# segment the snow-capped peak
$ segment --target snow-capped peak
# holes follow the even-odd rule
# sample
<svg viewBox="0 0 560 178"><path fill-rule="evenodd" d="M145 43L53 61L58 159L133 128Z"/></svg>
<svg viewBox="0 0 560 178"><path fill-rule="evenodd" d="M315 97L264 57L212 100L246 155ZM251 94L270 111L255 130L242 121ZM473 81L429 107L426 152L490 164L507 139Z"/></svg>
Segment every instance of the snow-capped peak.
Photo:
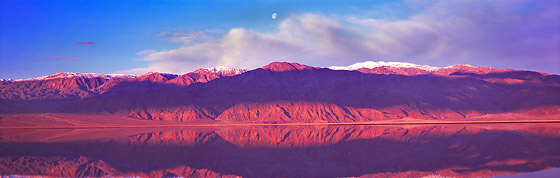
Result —
<svg viewBox="0 0 560 178"><path fill-rule="evenodd" d="M366 61L364 62L356 63L349 66L334 66L328 67L329 69L336 70L357 70L362 68L366 68L371 69L379 67L386 67L405 68L416 68L428 71L435 71L441 68L425 65L421 65L403 62L390 62L380 61L376 62L372 61Z"/></svg>
<svg viewBox="0 0 560 178"><path fill-rule="evenodd" d="M12 82L15 80L11 79L0 79L0 82Z"/></svg>
<svg viewBox="0 0 560 178"><path fill-rule="evenodd" d="M136 75L122 74L107 74L87 73L83 73L63 72L59 72L54 74L35 78L23 79L18 79L13 81L26 81L47 80L53 79L68 78L79 77L84 78L93 78L98 77L107 79L116 78L131 78L136 77Z"/></svg>
<svg viewBox="0 0 560 178"><path fill-rule="evenodd" d="M107 79L114 78L135 78L139 76L132 74L104 74L102 75L106 75L110 78Z"/></svg>
<svg viewBox="0 0 560 178"><path fill-rule="evenodd" d="M172 78L180 76L177 74L166 73L156 72L149 72L145 74L144 75L144 76L148 75L157 74L167 77L172 77Z"/></svg>
<svg viewBox="0 0 560 178"><path fill-rule="evenodd" d="M238 69L221 66L215 66L217 67L203 68L206 70L210 72L212 72L216 74L221 76L226 75L236 75L241 74L247 71L246 69Z"/></svg>

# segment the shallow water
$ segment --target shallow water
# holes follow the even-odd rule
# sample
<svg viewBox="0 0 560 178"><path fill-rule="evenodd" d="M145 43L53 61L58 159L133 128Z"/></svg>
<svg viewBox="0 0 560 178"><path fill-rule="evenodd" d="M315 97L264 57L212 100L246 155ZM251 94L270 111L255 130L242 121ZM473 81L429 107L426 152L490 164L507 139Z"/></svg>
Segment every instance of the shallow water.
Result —
<svg viewBox="0 0 560 178"><path fill-rule="evenodd" d="M172 176L195 177L239 176L246 177L350 177L354 176L375 177L419 177L430 176L473 177L514 176L533 175L527 173L560 168L560 124L490 124L483 125L358 126L293 126L271 127L207 127L135 129L76 129L0 130L0 174L6 175L77 176L138 176L153 177Z"/></svg>

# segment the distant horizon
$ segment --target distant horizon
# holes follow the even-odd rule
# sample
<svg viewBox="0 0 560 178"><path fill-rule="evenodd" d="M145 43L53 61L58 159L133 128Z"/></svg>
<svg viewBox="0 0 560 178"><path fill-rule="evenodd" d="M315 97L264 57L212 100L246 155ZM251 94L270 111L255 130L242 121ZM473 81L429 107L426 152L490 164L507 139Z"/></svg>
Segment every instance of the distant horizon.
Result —
<svg viewBox="0 0 560 178"><path fill-rule="evenodd" d="M44 1L40 0L22 1L9 0L0 2L0 26L9 28L0 29L0 79L22 79L48 75L59 72L68 72L110 74L117 73L138 75L153 71L164 73L184 74L202 67L222 66L234 68L251 69L261 67L273 61L291 61L318 67L345 66L364 61L404 62L438 67L465 64L504 69L526 70L559 75L560 69L560 2L554 0L486 1L423 1L409 0L372 2L359 0L341 2L337 1L272 1L234 2L222 1L144 2L112 1L108 2L84 1Z"/></svg>

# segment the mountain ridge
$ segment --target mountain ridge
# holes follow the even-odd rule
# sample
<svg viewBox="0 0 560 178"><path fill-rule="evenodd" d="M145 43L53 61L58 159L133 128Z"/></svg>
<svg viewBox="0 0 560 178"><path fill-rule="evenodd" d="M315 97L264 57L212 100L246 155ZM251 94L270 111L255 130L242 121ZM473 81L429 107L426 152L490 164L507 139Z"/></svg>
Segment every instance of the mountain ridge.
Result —
<svg viewBox="0 0 560 178"><path fill-rule="evenodd" d="M0 85L0 113L59 112L84 113L94 114L101 113L142 119L191 121L208 119L222 121L269 123L314 122L365 122L369 121L404 118L433 119L469 118L487 114L506 113L512 112L533 115L560 115L560 75L545 75L537 72L499 69L485 67L459 66L436 70L425 74L426 70L418 71L402 68L403 70L380 70L388 68L361 68L352 71L313 67L296 63L275 62L260 68L248 71L228 69L229 73L219 73L211 69L201 69L182 75L165 74L154 72L132 78L108 78L100 77L86 78L76 77L31 81L5 82Z"/></svg>
<svg viewBox="0 0 560 178"><path fill-rule="evenodd" d="M521 71L523 70L506 69L502 69L483 66L474 66L467 64L460 64L443 67L437 67L426 65L422 65L404 62L364 61L345 66L315 67L304 65L294 62L273 62L261 67L264 69L275 71L281 71L294 70L326 68L333 70L342 70L368 72L368 70L379 69L414 69L426 71L433 74L446 75L453 73L448 71L469 70L476 74L488 73L498 71ZM142 75L128 74L110 74L90 73L68 72L59 72L49 75L32 78L22 79L0 79L0 81L7 81L11 82L20 81L47 80L51 79L64 78L81 77L88 78L103 77L108 79L113 78L136 78L145 75L149 75L154 73L158 73L163 75L170 76L174 75L179 76L195 72L196 73L200 73L203 71L214 73L220 76L231 76L241 74L251 70L233 68L222 66L214 66L216 67L200 68L194 71L183 74L176 74L152 71ZM392 74L405 75L407 74L401 71L401 73L396 72ZM547 73L537 72L546 75L553 75ZM378 72L380 74L384 73Z"/></svg>

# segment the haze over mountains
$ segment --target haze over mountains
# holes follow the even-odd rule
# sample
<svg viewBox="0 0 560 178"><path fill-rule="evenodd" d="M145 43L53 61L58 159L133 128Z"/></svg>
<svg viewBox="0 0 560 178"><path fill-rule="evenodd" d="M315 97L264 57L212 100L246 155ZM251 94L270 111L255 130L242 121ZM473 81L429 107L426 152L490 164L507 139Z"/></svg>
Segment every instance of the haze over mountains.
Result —
<svg viewBox="0 0 560 178"><path fill-rule="evenodd" d="M140 76L126 75L102 74L60 73L32 79L0 81L0 113L34 113L57 112L86 114L105 114L155 120L176 120L181 121L214 120L228 122L283 123L290 122L356 122L405 118L428 119L464 119L489 114L514 113L535 116L552 116L560 114L560 76L537 72L464 65L456 65L442 68L405 63L369 62L359 63L345 67L320 68L295 63L275 62L254 70L235 69L223 67L201 69L181 75L152 72Z"/></svg>

